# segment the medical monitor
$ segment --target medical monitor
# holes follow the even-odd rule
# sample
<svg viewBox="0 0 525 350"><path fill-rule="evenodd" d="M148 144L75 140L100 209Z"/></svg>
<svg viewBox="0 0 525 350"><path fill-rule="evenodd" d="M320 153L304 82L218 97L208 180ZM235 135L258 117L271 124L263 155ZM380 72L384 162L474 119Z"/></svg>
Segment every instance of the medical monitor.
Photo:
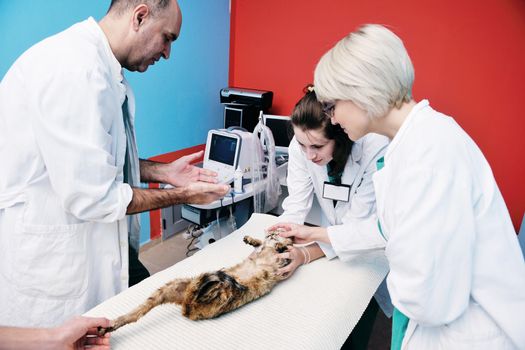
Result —
<svg viewBox="0 0 525 350"><path fill-rule="evenodd" d="M254 132L253 131L258 122L259 110L253 106L249 105L233 104L227 104L224 108L224 128L226 129L232 127L241 127L245 129L250 132Z"/></svg>
<svg viewBox="0 0 525 350"><path fill-rule="evenodd" d="M228 128L234 126L241 126L242 124L243 118L243 109L239 106L225 106L224 113L224 128Z"/></svg>
<svg viewBox="0 0 525 350"><path fill-rule="evenodd" d="M263 115L263 121L266 126L270 129L273 135L275 143L276 149L276 153L288 153L288 149L290 142L290 138L288 133L291 127L290 124L290 117L286 116L271 115Z"/></svg>
<svg viewBox="0 0 525 350"><path fill-rule="evenodd" d="M219 182L222 182L222 178L227 178L232 176L238 165L238 161L241 142L240 136L226 131L216 130L210 130L208 134L203 165L204 168L212 170L218 173Z"/></svg>
<svg viewBox="0 0 525 350"><path fill-rule="evenodd" d="M233 166L235 165L235 158L238 140L236 138L232 138L228 136L220 135L216 134L212 134L211 145L209 156L209 159L214 161L228 165Z"/></svg>

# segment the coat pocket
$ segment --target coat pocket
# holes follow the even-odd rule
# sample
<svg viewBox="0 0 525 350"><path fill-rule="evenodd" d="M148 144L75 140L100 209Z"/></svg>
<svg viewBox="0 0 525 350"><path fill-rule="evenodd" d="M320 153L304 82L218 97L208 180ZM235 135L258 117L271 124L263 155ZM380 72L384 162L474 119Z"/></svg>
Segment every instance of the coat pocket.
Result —
<svg viewBox="0 0 525 350"><path fill-rule="evenodd" d="M16 227L13 247L16 253L13 260L13 282L19 292L26 295L41 298L64 299L72 299L77 298L85 293L87 289L88 263L88 255L86 241L91 223L86 223L63 225L39 225L26 223L21 219Z"/></svg>

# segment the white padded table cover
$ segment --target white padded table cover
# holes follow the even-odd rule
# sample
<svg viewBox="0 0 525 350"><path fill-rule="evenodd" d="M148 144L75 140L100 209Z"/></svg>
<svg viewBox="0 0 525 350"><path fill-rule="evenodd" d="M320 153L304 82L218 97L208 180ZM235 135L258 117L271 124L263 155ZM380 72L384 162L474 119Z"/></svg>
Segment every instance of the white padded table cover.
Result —
<svg viewBox="0 0 525 350"><path fill-rule="evenodd" d="M111 349L265 349L339 349L342 345L359 319L388 270L388 265L383 252L373 252L349 263L344 263L338 259L328 260L323 258L298 268L290 278L278 284L269 294L238 309L214 319L193 321L182 316L180 306L173 304L165 304L155 308L137 322L123 327L111 335ZM243 243L244 234L259 238L264 238L264 229L278 221L278 217L262 214L254 214L245 225L229 235L167 269L158 273L102 303L86 313L86 316L101 316L113 319L129 311L145 301L155 290L174 278L195 276L201 273L235 265L252 252L253 248Z"/></svg>

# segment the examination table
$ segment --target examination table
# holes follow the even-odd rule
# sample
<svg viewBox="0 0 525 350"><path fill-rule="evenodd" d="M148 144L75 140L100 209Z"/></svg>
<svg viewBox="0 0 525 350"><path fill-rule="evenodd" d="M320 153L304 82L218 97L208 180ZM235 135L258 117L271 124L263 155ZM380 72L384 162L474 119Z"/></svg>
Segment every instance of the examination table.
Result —
<svg viewBox="0 0 525 350"><path fill-rule="evenodd" d="M323 258L298 268L290 278L279 283L269 294L238 309L212 320L192 321L182 316L180 305L167 304L156 307L136 323L127 325L113 333L111 337L111 349L317 349L339 349L342 345L359 319L388 270L388 265L383 252L374 252L350 263L344 263L338 259L328 260ZM254 214L246 224L226 237L206 247L192 256L154 275L97 306L84 315L89 316L101 316L113 319L129 311L145 301L155 290L174 278L195 276L203 272L215 270L237 264L253 251L252 247L243 243L244 234L263 239L265 228L277 222L278 217L262 214Z"/></svg>

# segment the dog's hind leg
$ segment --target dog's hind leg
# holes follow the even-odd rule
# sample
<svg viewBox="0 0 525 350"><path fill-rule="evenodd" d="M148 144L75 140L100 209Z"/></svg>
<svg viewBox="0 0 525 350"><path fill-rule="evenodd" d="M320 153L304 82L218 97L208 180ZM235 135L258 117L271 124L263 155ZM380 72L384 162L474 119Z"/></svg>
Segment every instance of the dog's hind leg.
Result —
<svg viewBox="0 0 525 350"><path fill-rule="evenodd" d="M191 279L176 279L166 284L162 287L158 289L141 305L127 314L121 316L111 322L111 326L107 328L99 327L98 331L99 335L104 335L105 333L112 332L127 324L135 322L157 306L166 303L171 303L182 304L184 293Z"/></svg>

